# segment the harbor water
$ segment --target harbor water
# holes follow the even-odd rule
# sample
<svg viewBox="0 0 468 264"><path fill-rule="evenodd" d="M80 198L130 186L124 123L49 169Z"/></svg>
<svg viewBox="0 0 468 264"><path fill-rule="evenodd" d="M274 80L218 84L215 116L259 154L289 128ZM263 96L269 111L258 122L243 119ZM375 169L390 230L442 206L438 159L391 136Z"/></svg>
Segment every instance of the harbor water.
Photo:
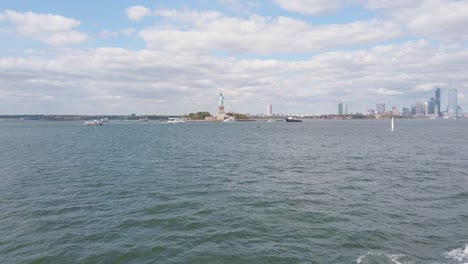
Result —
<svg viewBox="0 0 468 264"><path fill-rule="evenodd" d="M0 121L0 263L412 263L455 264L468 263L468 120L395 120L395 131L391 131L390 120L348 120L344 121L306 120L301 123L272 122L202 123L165 124L157 122L112 121L102 126L86 126L81 122Z"/></svg>

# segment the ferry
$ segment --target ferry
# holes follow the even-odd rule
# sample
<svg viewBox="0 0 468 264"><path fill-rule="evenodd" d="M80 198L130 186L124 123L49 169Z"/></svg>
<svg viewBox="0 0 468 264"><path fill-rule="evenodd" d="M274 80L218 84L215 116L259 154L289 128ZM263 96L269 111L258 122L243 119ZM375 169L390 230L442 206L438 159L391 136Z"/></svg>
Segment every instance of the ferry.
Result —
<svg viewBox="0 0 468 264"><path fill-rule="evenodd" d="M181 118L168 118L167 124L168 123L185 123L185 120Z"/></svg>
<svg viewBox="0 0 468 264"><path fill-rule="evenodd" d="M87 121L86 120L85 125L103 125L103 120L95 120L91 121Z"/></svg>
<svg viewBox="0 0 468 264"><path fill-rule="evenodd" d="M287 122L302 122L302 120L295 117L289 117L284 120Z"/></svg>

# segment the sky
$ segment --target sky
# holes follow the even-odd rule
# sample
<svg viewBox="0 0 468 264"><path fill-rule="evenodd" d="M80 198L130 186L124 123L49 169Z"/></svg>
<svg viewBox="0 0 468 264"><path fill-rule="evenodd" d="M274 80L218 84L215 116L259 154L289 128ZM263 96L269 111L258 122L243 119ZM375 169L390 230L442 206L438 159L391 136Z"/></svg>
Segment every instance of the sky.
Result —
<svg viewBox="0 0 468 264"><path fill-rule="evenodd" d="M268 103L273 105L273 113L294 114L322 114L337 113L339 102L347 103L349 112L364 112L369 109L375 109L377 103L385 103L387 109L395 105L398 109L431 99L437 86L442 89L442 111L447 107L448 89L458 89L458 105L468 112L468 0L196 0L178 1L122 0L76 1L50 0L0 1L0 114L77 114L84 115L103 114L183 114L200 111L217 112L218 90L223 91L226 111L257 114L266 113Z"/></svg>

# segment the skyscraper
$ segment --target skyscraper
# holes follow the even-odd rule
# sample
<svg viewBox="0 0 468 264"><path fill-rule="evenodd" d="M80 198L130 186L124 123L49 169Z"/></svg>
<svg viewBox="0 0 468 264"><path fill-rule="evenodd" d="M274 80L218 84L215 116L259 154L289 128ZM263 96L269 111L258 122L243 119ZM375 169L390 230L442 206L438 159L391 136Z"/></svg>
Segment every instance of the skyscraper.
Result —
<svg viewBox="0 0 468 264"><path fill-rule="evenodd" d="M427 115L434 114L435 112L435 100L433 96L428 102L427 100L427 110L425 114Z"/></svg>
<svg viewBox="0 0 468 264"><path fill-rule="evenodd" d="M267 114L268 116L272 116L272 104L269 104L267 108Z"/></svg>
<svg viewBox="0 0 468 264"><path fill-rule="evenodd" d="M436 88L435 93L435 99L434 106L434 110L438 110L434 112L436 113L434 114L441 115L441 90L440 88Z"/></svg>
<svg viewBox="0 0 468 264"><path fill-rule="evenodd" d="M381 103L383 104L377 104L376 107L377 114L384 114L385 112L385 104Z"/></svg>
<svg viewBox="0 0 468 264"><path fill-rule="evenodd" d="M344 115L347 115L348 113L347 104L344 104Z"/></svg>
<svg viewBox="0 0 468 264"><path fill-rule="evenodd" d="M410 109L406 107L403 107L402 110L402 115L405 116L410 116Z"/></svg>
<svg viewBox="0 0 468 264"><path fill-rule="evenodd" d="M455 89L451 89L449 90L448 101L448 106L447 111L449 116L454 117L458 116L457 115L457 106L458 108L457 99L457 90Z"/></svg>
<svg viewBox="0 0 468 264"><path fill-rule="evenodd" d="M415 106L415 114L418 115L424 115L425 113L425 109L424 104L423 104L419 102L417 102Z"/></svg>
<svg viewBox="0 0 468 264"><path fill-rule="evenodd" d="M339 103L338 106L338 115L343 115L343 105L344 107L343 103Z"/></svg>
<svg viewBox="0 0 468 264"><path fill-rule="evenodd" d="M459 117L463 116L463 110L461 106L459 105L457 108L457 114Z"/></svg>

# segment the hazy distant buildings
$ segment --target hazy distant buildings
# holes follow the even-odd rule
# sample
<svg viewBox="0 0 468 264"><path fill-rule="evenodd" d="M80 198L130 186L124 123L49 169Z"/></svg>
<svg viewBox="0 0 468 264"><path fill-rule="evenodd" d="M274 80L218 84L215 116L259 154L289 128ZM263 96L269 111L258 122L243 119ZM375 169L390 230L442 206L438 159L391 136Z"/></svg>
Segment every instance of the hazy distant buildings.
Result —
<svg viewBox="0 0 468 264"><path fill-rule="evenodd" d="M459 105L457 108L457 114L459 117L463 116L463 110L461 106Z"/></svg>
<svg viewBox="0 0 468 264"><path fill-rule="evenodd" d="M272 110L272 104L269 104L267 107L267 114L268 116L272 116L273 115Z"/></svg>
<svg viewBox="0 0 468 264"><path fill-rule="evenodd" d="M376 104L376 110L377 114L384 114L385 112L385 104L383 103L381 104Z"/></svg>
<svg viewBox="0 0 468 264"><path fill-rule="evenodd" d="M410 109L406 107L403 107L402 110L402 115L405 116L410 116Z"/></svg>
<svg viewBox="0 0 468 264"><path fill-rule="evenodd" d="M415 106L415 115L419 116L424 115L425 115L425 105L420 102L417 102Z"/></svg>
<svg viewBox="0 0 468 264"><path fill-rule="evenodd" d="M457 90L455 89L451 89L449 90L448 99L448 104L447 111L448 115L452 117L456 117L457 115L457 106L458 108L457 99Z"/></svg>
<svg viewBox="0 0 468 264"><path fill-rule="evenodd" d="M427 101L427 108L426 115L430 115L435 114L435 99L433 96L431 99Z"/></svg>
<svg viewBox="0 0 468 264"><path fill-rule="evenodd" d="M435 113L435 109L434 104L435 106L435 101L433 97L432 96L431 100L424 102L424 114L427 115L433 115Z"/></svg>
<svg viewBox="0 0 468 264"><path fill-rule="evenodd" d="M434 110L434 114L441 115L441 90L440 88L436 88L435 93Z"/></svg>
<svg viewBox="0 0 468 264"><path fill-rule="evenodd" d="M394 106L386 108L385 103L376 103L376 108L367 110L360 116L367 116L364 118L376 118L374 119L387 118L390 116L402 116L414 118L428 118L432 119L439 118L457 118L459 117L468 118L468 111L464 114L462 109L457 100L457 89L450 89L448 93L448 103L442 110L441 101L441 88L434 87L434 90L429 92L429 96L424 99L417 102L409 107L403 107L398 109ZM353 115L358 115L360 114L351 112L352 116L348 115L347 103L340 102L338 104L337 115L330 115L337 119L357 118Z"/></svg>
<svg viewBox="0 0 468 264"><path fill-rule="evenodd" d="M416 115L416 106L415 105L411 105L410 110L410 115L412 116Z"/></svg>

